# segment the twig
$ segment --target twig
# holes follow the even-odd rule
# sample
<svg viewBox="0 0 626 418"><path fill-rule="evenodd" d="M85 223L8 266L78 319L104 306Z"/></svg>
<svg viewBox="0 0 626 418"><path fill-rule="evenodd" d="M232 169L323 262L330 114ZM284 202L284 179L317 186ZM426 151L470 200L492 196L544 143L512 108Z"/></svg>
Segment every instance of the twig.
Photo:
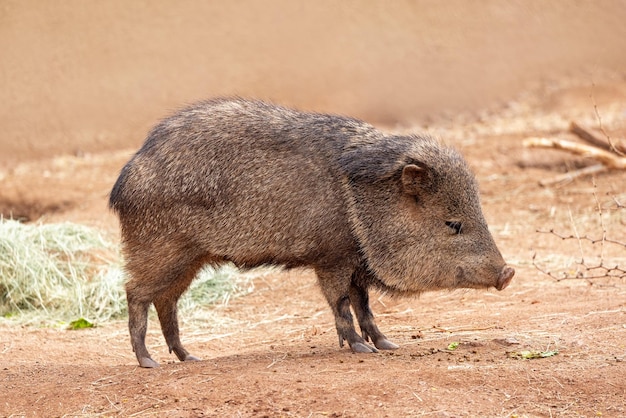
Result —
<svg viewBox="0 0 626 418"><path fill-rule="evenodd" d="M567 140L536 137L532 137L525 140L523 143L525 147L547 148L551 148L563 150L579 155L592 158L600 162L610 169L618 169L622 170L626 169L626 158L620 157L608 151L595 147Z"/></svg>
<svg viewBox="0 0 626 418"><path fill-rule="evenodd" d="M604 260L605 248L605 244L607 241L607 229L605 225L603 216L602 207L599 201L597 194L597 184L593 181L594 189L593 195L596 205L597 212L602 232L602 237L600 243L601 247L600 252L600 260Z"/></svg>
<svg viewBox="0 0 626 418"><path fill-rule="evenodd" d="M626 269L622 268L618 265L612 267L604 265L604 261L602 259L599 264L595 266L588 266L584 260L576 261L575 264L579 267L570 273L563 271L558 274L552 272L540 266L536 261L536 252L532 258L533 267L542 273L552 278L558 282L565 280L580 279L586 280L589 284L593 284L593 279L598 279L615 278L622 279L626 278ZM601 271L596 274L588 274L592 272L597 270Z"/></svg>
<svg viewBox="0 0 626 418"><path fill-rule="evenodd" d="M549 231L538 230L535 232L546 234L551 234L563 240L574 239L591 242L589 243L594 244L604 241L604 242L618 245L626 247L626 242L619 241L605 238L606 239L598 238L592 238L586 235L582 236L576 236L572 234L568 235L563 235L557 232L553 229L547 230Z"/></svg>
<svg viewBox="0 0 626 418"><path fill-rule="evenodd" d="M560 183L570 182L579 177L591 175L612 169L622 170L626 169L626 147L621 145L621 143L614 143L603 127L602 120L595 102L594 103L594 108L600 130L605 139L598 134L574 121L570 123L570 132L576 135L590 145L583 144L576 142L560 139L552 138L541 138L535 137L527 138L523 143L525 147L550 148L558 149L570 152L574 154L595 159L601 163L594 165L546 180L542 180L538 183L543 186L547 186Z"/></svg>
<svg viewBox="0 0 626 418"><path fill-rule="evenodd" d="M611 150L612 150L617 154L623 157L625 156L624 152L626 152L622 149L618 149L613 143L610 137L603 127L602 120L598 110L597 105L595 102L595 97L594 100L594 108L595 114L598 120L599 127L601 131L606 138L610 146Z"/></svg>
<svg viewBox="0 0 626 418"><path fill-rule="evenodd" d="M105 396L107 400L110 404L115 410L120 411L121 409L122 408L118 406L108 397L109 396L105 394Z"/></svg>
<svg viewBox="0 0 626 418"><path fill-rule="evenodd" d="M601 122L600 123L601 129L608 141L604 140L590 129L587 128L574 121L570 122L570 132L576 135L583 140L593 146L609 151L613 151L619 155L625 156L626 148L620 144L613 144L608 136L602 127Z"/></svg>
<svg viewBox="0 0 626 418"><path fill-rule="evenodd" d="M580 255L581 259L581 263L584 264L584 253L582 243L581 239L580 241L580 236L577 229L576 224L574 220L570 209L568 212L571 224L574 230L574 233L579 246Z"/></svg>
<svg viewBox="0 0 626 418"><path fill-rule="evenodd" d="M602 164L598 164L590 166L584 168L566 173L555 177L550 179L540 180L539 183L542 186L549 186L557 184L562 184L569 183L580 177L582 177L607 171L608 171L608 167Z"/></svg>
<svg viewBox="0 0 626 418"><path fill-rule="evenodd" d="M437 326L433 326L432 329L440 332L451 333L459 332L480 331L489 330L495 328L495 326L479 327L462 328L454 329L449 329Z"/></svg>
<svg viewBox="0 0 626 418"><path fill-rule="evenodd" d="M604 266L602 260L599 265L591 267L585 264L584 260L577 261L575 264L584 269L585 271L578 269L572 273L563 271L558 274L549 271L537 264L536 253L534 253L532 259L533 268L559 282L566 280L580 279L585 280L590 284L593 284L593 280L597 279L616 278L622 279L626 278L626 269L620 268L619 266L611 267ZM595 270L600 270L600 273L591 275L586 273Z"/></svg>
<svg viewBox="0 0 626 418"><path fill-rule="evenodd" d="M284 361L284 360L287 356L286 352L282 357L278 358L274 358L270 364L265 367L268 369L272 367L276 364L280 362Z"/></svg>
<svg viewBox="0 0 626 418"><path fill-rule="evenodd" d="M421 402L423 402L423 399L417 395L415 391L414 391L412 387L406 384L404 384L400 386L402 386L406 387L411 393L414 396Z"/></svg>
<svg viewBox="0 0 626 418"><path fill-rule="evenodd" d="M558 380L553 376L551 376L554 381L563 389L565 389L564 385Z"/></svg>
<svg viewBox="0 0 626 418"><path fill-rule="evenodd" d="M566 235L560 234L551 229L548 231L537 230L538 233L547 233L555 236L563 240L575 239L578 243L580 251L580 261L576 262L577 267L574 275L563 272L561 278L538 266L536 262L536 253L532 261L535 268L558 281L566 279L579 278L583 278L592 284L591 279L612 277L621 278L626 278L626 268L615 265L614 267L610 266L606 266L604 257L606 244L611 244L620 246L626 248L626 242L616 240L607 238L607 227L604 221L602 206L598 198L596 190L595 182L593 195L602 233L601 238L592 238L586 235L582 236L579 233L570 211L570 221L575 234ZM583 247L583 241L589 242L593 245L600 243L600 256L598 264L592 266L585 262ZM599 271L599 274L591 274ZM619 209L623 206L618 205Z"/></svg>

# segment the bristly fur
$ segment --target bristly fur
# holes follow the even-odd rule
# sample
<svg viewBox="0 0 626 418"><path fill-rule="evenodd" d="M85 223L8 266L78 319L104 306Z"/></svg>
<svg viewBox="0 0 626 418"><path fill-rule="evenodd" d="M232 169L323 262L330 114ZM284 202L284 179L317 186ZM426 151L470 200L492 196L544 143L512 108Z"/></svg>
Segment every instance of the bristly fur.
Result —
<svg viewBox="0 0 626 418"><path fill-rule="evenodd" d="M354 351L373 351L364 341L369 338L378 349L396 348L376 327L368 302L368 288L373 285L395 293L412 294L427 290L500 285L511 276L490 234L481 212L475 180L460 154L429 137L386 135L366 123L349 117L303 112L259 101L234 98L209 100L187 107L161 121L151 131L141 149L127 162L111 192L109 206L119 215L127 270L131 277L126 285L132 346L142 367L155 367L145 346L148 305L155 305L168 346L182 360L194 359L180 343L175 303L205 263L217 265L230 261L243 268L269 264L291 267L306 266L316 270L321 289L334 313L340 342L346 341ZM350 309L354 310L365 339L357 334ZM453 234L448 225L462 225L463 234Z"/></svg>

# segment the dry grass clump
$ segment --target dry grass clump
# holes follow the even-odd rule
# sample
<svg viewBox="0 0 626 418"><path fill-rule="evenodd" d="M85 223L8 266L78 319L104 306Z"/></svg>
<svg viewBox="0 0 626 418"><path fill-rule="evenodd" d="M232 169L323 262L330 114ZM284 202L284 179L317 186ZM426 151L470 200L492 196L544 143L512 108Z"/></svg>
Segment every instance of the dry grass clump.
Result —
<svg viewBox="0 0 626 418"><path fill-rule="evenodd" d="M100 322L125 316L127 310L123 283L125 279L118 246L109 242L95 229L72 223L46 224L26 224L12 220L0 219L0 321L56 324L69 322L83 317L93 322ZM226 303L231 297L250 292L252 288L252 276L239 273L234 267L225 267L217 270L205 268L179 303L183 315L187 312L193 313L204 307L220 302Z"/></svg>
<svg viewBox="0 0 626 418"><path fill-rule="evenodd" d="M254 289L253 279L264 274L260 269L253 269L244 273L231 264L227 264L218 268L206 266L200 271L190 287L179 300L178 307L182 320L194 322L198 321L203 322L208 319L212 321L215 316L207 308L217 305L227 305L230 299L251 293ZM265 273L275 271L272 269L265 269Z"/></svg>
<svg viewBox="0 0 626 418"><path fill-rule="evenodd" d="M68 223L40 225L22 223L12 220L1 220L0 225L0 315L4 317L19 317L28 321L69 320L87 316L95 320L104 320L120 315L124 312L122 278L116 248L105 240L96 230L80 225Z"/></svg>

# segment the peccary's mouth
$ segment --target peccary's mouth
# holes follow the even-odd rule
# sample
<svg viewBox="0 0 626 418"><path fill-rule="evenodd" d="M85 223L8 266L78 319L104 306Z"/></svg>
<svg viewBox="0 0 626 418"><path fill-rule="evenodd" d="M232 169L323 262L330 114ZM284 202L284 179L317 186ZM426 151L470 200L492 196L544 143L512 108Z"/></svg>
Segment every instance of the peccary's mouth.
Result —
<svg viewBox="0 0 626 418"><path fill-rule="evenodd" d="M495 286L498 291L500 291L504 289L508 286L512 279L515 273L515 271L512 267L506 266L505 266L500 273L497 282L496 286Z"/></svg>

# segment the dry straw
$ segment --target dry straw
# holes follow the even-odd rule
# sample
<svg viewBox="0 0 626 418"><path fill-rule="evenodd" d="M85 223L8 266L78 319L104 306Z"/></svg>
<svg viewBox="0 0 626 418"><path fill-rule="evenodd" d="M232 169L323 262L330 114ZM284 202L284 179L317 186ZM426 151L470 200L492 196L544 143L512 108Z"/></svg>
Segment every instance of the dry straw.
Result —
<svg viewBox="0 0 626 418"><path fill-rule="evenodd" d="M74 223L44 224L26 224L12 220L0 219L0 322L36 323L41 324L64 324L82 317L94 322L100 322L126 316L126 303L123 285L124 275L118 246L107 241L98 230ZM217 303L225 303L232 297L252 291L252 276L239 273L233 266L216 270L206 267L201 273L188 292L179 302L182 313L200 314L201 308Z"/></svg>

